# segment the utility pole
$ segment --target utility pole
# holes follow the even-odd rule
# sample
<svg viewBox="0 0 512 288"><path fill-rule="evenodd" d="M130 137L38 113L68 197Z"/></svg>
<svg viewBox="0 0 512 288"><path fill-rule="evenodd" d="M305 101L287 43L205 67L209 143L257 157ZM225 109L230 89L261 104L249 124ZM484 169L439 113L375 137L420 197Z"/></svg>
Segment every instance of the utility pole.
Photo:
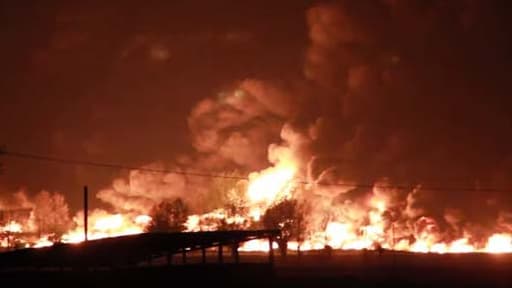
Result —
<svg viewBox="0 0 512 288"><path fill-rule="evenodd" d="M84 195L84 200L83 204L84 204L83 210L84 216L84 241L87 241L88 239L88 187L86 186L84 186L84 192L83 197Z"/></svg>

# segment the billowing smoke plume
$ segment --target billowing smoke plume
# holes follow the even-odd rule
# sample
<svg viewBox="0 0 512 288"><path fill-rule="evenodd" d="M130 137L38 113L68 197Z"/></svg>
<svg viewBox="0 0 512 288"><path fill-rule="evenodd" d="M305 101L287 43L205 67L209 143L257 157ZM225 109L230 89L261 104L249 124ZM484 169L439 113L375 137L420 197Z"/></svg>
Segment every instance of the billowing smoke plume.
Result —
<svg viewBox="0 0 512 288"><path fill-rule="evenodd" d="M200 212L213 208L211 204L216 202L212 195L219 180L211 177L201 177L194 174L219 174L231 177L246 177L248 172L261 169L267 166L269 162L276 162L271 153L267 156L268 150L272 150L271 144L280 140L279 136L282 125L293 114L294 100L291 94L279 87L257 80L243 80L217 95L200 101L191 112L188 121L190 128L192 143L197 152L193 155L185 155L179 158L174 165L152 164L145 167L160 170L171 170L179 173L154 173L142 171L131 171L129 177L115 180L111 188L100 191L97 197L122 211L133 211L139 213L147 213L152 206L164 200L180 197L192 206L193 211Z"/></svg>
<svg viewBox="0 0 512 288"><path fill-rule="evenodd" d="M503 99L503 92L507 85L501 76L491 77L488 72L499 73L497 63L507 53L498 46L503 36L496 33L499 23L493 22L493 13L499 13L499 4L472 1L340 1L314 5L305 12L309 40L304 52L303 76L286 76L282 79L234 79L229 88L199 102L192 110L188 119L194 154L181 157L172 165L153 164L148 167L182 171L205 171L244 176L249 172L278 164L282 155L289 155L298 166L297 180L306 184L295 193L298 199L310 199L310 229L325 230L329 221L352 223L357 227L383 221L388 224L394 222L419 238L425 230L436 237L463 237L468 230L497 225L506 231L507 215L504 200L508 199L506 191L512 159L510 151L510 108L503 106L498 110L485 109L510 102ZM127 179L114 181L113 187L100 192L97 197L120 210L147 213L151 206L163 200L178 197L184 198L198 212L212 207L212 178L189 175L153 173L133 171ZM365 212L369 208L379 215L386 214L386 221ZM327 229L346 229L332 226ZM476 39L487 39L484 44Z"/></svg>
<svg viewBox="0 0 512 288"><path fill-rule="evenodd" d="M71 228L71 220L68 205L63 195L56 192L41 191L33 197L28 197L24 191L18 191L11 196L0 200L0 209L2 212L0 221L6 225L2 228L8 232L29 232L39 236L43 235L54 234L61 235ZM4 232L0 228L0 232ZM8 231L12 229L15 231ZM18 227L14 226L21 225Z"/></svg>

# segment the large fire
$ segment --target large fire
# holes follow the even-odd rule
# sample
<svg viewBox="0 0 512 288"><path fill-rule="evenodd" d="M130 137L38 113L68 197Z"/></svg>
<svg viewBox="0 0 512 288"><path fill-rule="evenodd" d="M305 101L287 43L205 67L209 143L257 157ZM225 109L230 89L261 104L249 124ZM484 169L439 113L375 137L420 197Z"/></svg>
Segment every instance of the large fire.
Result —
<svg viewBox="0 0 512 288"><path fill-rule="evenodd" d="M129 235L141 233L144 231L144 227L152 220L148 215L137 215L137 216L117 214L110 214L100 210L101 211L93 211L92 215L89 216L91 222L88 233L88 239L92 240L110 237ZM66 243L78 243L84 241L83 214L82 212L75 220L77 224L75 229L67 233L62 236L62 241Z"/></svg>
<svg viewBox="0 0 512 288"><path fill-rule="evenodd" d="M277 201L292 198L293 179L296 169L293 165L286 164L279 166L270 168L259 173L253 173L249 175L249 185L247 191L247 198L250 205L250 210L249 214L254 221L258 221L267 208Z"/></svg>
<svg viewBox="0 0 512 288"><path fill-rule="evenodd" d="M306 202L303 197L311 197L312 192L320 187L314 183L303 186L297 179L299 169L291 157L286 157L271 167L249 175L243 202L245 208L235 213L230 212L225 208L219 208L204 214L189 215L185 223L186 231L211 231L223 229L220 223L231 225L237 229L265 228L263 219L266 211L284 201L296 200L305 202L306 206L310 206L303 216L303 223L297 236L290 236L287 240L289 250L310 250L323 249L328 246L334 249L387 249L426 253L467 253L474 252L497 253L512 253L512 234L508 231L494 231L483 237L476 237L468 231L461 231L459 235L451 235L443 234L434 218L411 212L412 208L398 200L392 187L383 183L377 183L364 199L357 202L347 201L339 203L327 203L321 194L318 199L309 198ZM107 212L102 210L89 211L88 239L94 239L142 233L152 220L150 216ZM32 216L24 223L10 220L0 230L0 247L12 247L15 240L22 247L46 247L54 244L53 235L49 234L33 236L36 224ZM79 212L73 219L74 228L62 234L58 241L66 243L78 243L84 241L83 226L83 212ZM240 251L268 251L268 241L253 240L240 247ZM285 227L283 222L277 228ZM405 202L412 196L410 192ZM274 243L274 248L279 247Z"/></svg>

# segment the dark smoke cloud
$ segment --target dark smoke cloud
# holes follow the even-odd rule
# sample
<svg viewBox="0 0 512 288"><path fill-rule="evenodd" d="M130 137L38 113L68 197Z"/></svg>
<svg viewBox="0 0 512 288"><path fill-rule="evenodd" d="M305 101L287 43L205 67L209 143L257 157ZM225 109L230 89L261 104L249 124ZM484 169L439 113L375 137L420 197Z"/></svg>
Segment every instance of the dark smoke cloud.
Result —
<svg viewBox="0 0 512 288"><path fill-rule="evenodd" d="M131 4L119 11L115 5L84 6L64 5L55 11L40 6L32 12L46 32L43 37L28 26L24 28L30 39L6 46L11 54L18 47L37 47L20 53L25 68L6 75L17 81L7 89L15 95L2 110L3 122L12 123L22 113L28 117L10 128L7 137L9 146L61 155L140 164L158 161L171 164L149 164L164 168L215 171L253 171L270 165L277 143L291 148L300 160L302 177L321 181L371 184L384 178L388 183L421 187L408 201L408 212L417 216L424 207L449 224L487 215L494 220L510 197L506 189L511 187L512 102L508 97L510 73L510 24L505 1L384 1L285 1L270 8L267 4L237 4L228 1L222 10L212 4L173 4L142 7ZM145 207L166 197L183 196L191 201L197 194L206 199L209 182L204 179L169 175L149 176L131 173L127 178L146 184L131 188L128 181L116 182L99 195L107 203L127 203L127 198ZM35 176L35 187L50 185L75 188L87 180L104 187L118 172L93 176L86 167L74 169L72 175L62 169L60 178L53 176L41 166L25 175L20 165L9 176L18 185ZM428 189L446 187L498 187L499 192ZM362 189L331 188L321 193L360 195ZM11 68L19 64L11 59Z"/></svg>
<svg viewBox="0 0 512 288"><path fill-rule="evenodd" d="M122 3L98 1L82 3L55 0L51 6L44 3L19 3L15 1L3 1L0 5L2 42L0 46L2 101L0 105L0 122L2 126L0 145L12 150L74 158L139 166L156 161L172 162L182 154L188 154L195 150L191 143L194 136L189 132L187 117L195 105L205 97L216 98L217 93L230 90L234 83L256 75L269 79L289 73L300 74L301 45L307 40L304 32L303 15L307 3L284 1L273 5L273 9L269 10L267 4L259 1L246 2L224 1L207 3L203 1L160 1L142 4L138 1L129 0ZM24 187L30 195L44 189L65 193L74 209L80 207L82 185L87 184L95 191L110 184L121 171L86 167L74 167L1 157L5 172L0 177L0 188L4 196ZM255 139L261 142L269 142L267 138L258 138L253 135L258 130L268 130L262 126L276 121L263 119L250 122L253 132L241 131L225 144L226 149L234 146L245 149L240 143ZM249 160L236 156L237 165L262 166L266 158L266 148L261 151L255 148ZM265 106L272 105L277 115L290 112L284 106L266 101ZM254 95L263 94L255 90ZM241 150L237 154L248 154Z"/></svg>
<svg viewBox="0 0 512 288"><path fill-rule="evenodd" d="M510 152L505 148L509 142L508 108L494 106L498 103L508 103L505 93L507 85L500 69L507 53L503 48L507 40L506 34L496 34L500 29L495 19L479 12L500 8L496 3L476 4L472 1L432 2L421 5L414 1L387 1L370 5L365 1L354 2L349 1L332 4L320 4L307 11L310 39L304 74L319 86L312 102L317 104L303 114L318 114L318 139L312 143L319 155L325 154L349 160L350 167L359 170L357 177L395 176L406 181L437 179L465 179L489 181L494 169ZM476 39L491 41L484 45ZM502 57L500 62L495 62L497 57Z"/></svg>
<svg viewBox="0 0 512 288"><path fill-rule="evenodd" d="M463 221L478 221L489 223L496 220L501 210L508 209L510 183L505 179L510 178L510 161L511 103L507 96L509 71L504 68L510 65L510 53L506 49L510 44L510 31L504 31L504 16L500 11L502 2L456 1L385 1L381 3L365 1L340 1L333 3L315 5L306 12L310 42L306 55L304 75L314 86L308 106L302 107L299 117L290 121L298 131L312 126L315 132L309 146L310 177L333 183L346 181L370 185L383 178L391 183L413 187L421 183L420 190L411 201L417 207L408 210L418 215L425 207L429 214L450 224ZM498 191L477 191L485 187L498 187ZM455 212L450 207L462 208L465 213ZM466 187L474 190L456 189Z"/></svg>

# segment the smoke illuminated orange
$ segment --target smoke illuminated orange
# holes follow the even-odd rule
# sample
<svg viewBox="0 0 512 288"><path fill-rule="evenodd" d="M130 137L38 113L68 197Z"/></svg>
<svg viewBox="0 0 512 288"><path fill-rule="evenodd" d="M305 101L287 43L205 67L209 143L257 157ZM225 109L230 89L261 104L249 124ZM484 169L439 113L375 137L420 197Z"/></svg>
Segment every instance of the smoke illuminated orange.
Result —
<svg viewBox="0 0 512 288"><path fill-rule="evenodd" d="M346 202L334 203L326 198L325 194L319 194L316 201L309 201L313 208L309 214L304 215L306 224L304 231L304 237L300 242L295 239L290 239L288 249L315 250L329 246L335 249L375 249L380 248L425 253L467 253L471 252L512 253L512 235L507 233L491 233L488 238L476 242L466 230L458 237L450 239L441 233L435 220L414 210L410 207L396 200L395 191L377 183L365 198L357 202ZM292 160L278 161L276 165L249 175L247 188L243 199L247 209L243 213L234 215L223 208L219 208L207 213L190 215L185 225L188 231L213 231L221 228L220 223L246 229L259 225L262 216L268 208L284 200L303 197L297 187L298 167ZM102 210L92 210L89 215L89 239L95 239L141 233L152 219L148 215L138 214L109 213ZM83 228L83 212L79 212L74 219L75 227L62 235L61 241L67 243L78 243L84 241ZM30 220L27 224L10 221L0 229L1 235L21 235L21 233L33 231L34 220ZM246 243L239 249L242 251L269 251L269 241L255 240ZM51 235L42 235L33 241L23 240L24 246L41 247L53 245ZM310 196L315 194L316 185L309 185L305 188ZM395 221L388 216L390 210L395 208ZM9 243L4 236L0 244L5 248ZM407 201L412 197L409 193Z"/></svg>

